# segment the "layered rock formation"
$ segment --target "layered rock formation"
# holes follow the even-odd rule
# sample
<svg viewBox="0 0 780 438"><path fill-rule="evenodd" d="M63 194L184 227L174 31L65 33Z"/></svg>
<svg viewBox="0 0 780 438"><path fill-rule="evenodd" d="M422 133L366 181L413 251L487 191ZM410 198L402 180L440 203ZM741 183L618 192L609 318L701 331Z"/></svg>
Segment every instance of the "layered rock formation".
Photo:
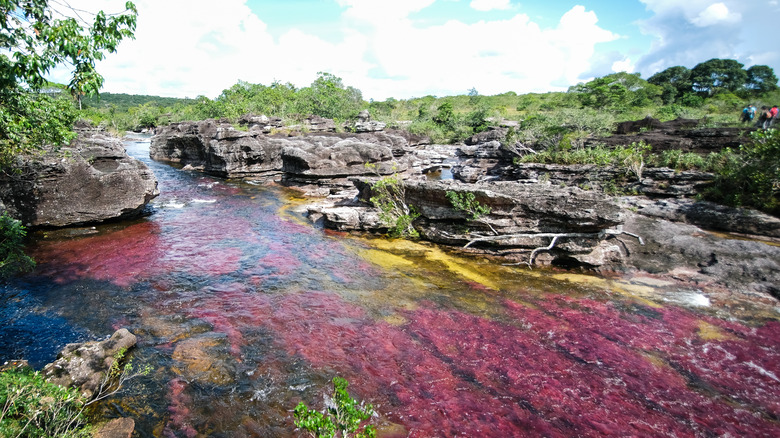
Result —
<svg viewBox="0 0 780 438"><path fill-rule="evenodd" d="M403 195L405 203L413 207L419 216L414 223L415 227L426 240L451 245L463 246L470 243L475 250L491 253L516 254L520 260L536 248L548 246L554 235L559 235L555 248L541 256L544 263L600 265L610 256L603 251L613 251L611 245L603 248L602 243L608 236L605 232L619 233L625 217L620 206L607 196L593 191L584 191L574 187L563 188L500 182L466 184L456 181L406 181L404 185ZM314 207L309 211L312 217L322 220L326 227L342 230L355 230L385 232L388 225L380 220L378 212L370 206L369 199L374 195L371 180L355 179L362 205L348 206ZM448 191L460 195L471 194L479 205L490 209L490 213L474 221L466 212L456 209L447 197Z"/></svg>
<svg viewBox="0 0 780 438"><path fill-rule="evenodd" d="M292 186L321 185L329 187L352 187L347 178L374 174L383 175L406 172L415 163L409 154L410 148L409 140L403 135L385 132L371 132L342 134L328 133L328 129L318 129L311 133L292 136L282 134L268 135L268 125L262 117L244 118L251 120L247 131L239 130L227 123L211 120L173 124L163 128L151 139L150 156L155 160L173 162L219 176L234 178L281 181Z"/></svg>
<svg viewBox="0 0 780 438"><path fill-rule="evenodd" d="M274 180L298 187L321 187L306 193L332 196L308 208L309 218L325 227L345 231L386 232L393 226L380 220L380 211L371 204L372 184L385 175L398 174L403 181L403 201L419 215L412 224L425 240L514 259L519 262L583 267L600 271L640 270L647 272L669 272L691 281L714 283L734 287L745 284L749 290L780 294L774 284L780 281L780 253L760 242L723 239L702 230L712 229L778 238L780 220L748 210L738 210L690 200L713 180L712 174L645 168L638 174L623 169L588 165L569 166L513 163L519 148L504 145L508 128L497 128L474 136L461 146L422 145L420 140L400 133L379 131L364 113L352 130L368 132L343 134L313 132L293 136L271 135L267 117L252 120L247 131L240 131L227 124L213 121L173 125L163 130L153 139L151 155L156 159L173 161L222 176ZM686 131L684 138L715 138L720 131L693 129L689 120L666 125L647 119L638 124L622 126L621 143L657 128L674 138L673 130ZM473 195L476 202L491 212L476 219L453 206L446 194ZM425 173L452 164L452 181L427 180ZM683 149L689 151L711 150L715 146L693 139ZM619 198L607 193L635 193L647 196ZM671 142L652 146L659 151L669 147ZM762 250L769 256L762 260Z"/></svg>
<svg viewBox="0 0 780 438"><path fill-rule="evenodd" d="M158 195L157 181L150 169L143 163L128 156L119 139L89 130L79 130L77 139L68 147L46 149L39 155L28 156L0 175L0 199L11 216L21 220L24 225L34 227L58 227L132 217L140 215L149 201Z"/></svg>

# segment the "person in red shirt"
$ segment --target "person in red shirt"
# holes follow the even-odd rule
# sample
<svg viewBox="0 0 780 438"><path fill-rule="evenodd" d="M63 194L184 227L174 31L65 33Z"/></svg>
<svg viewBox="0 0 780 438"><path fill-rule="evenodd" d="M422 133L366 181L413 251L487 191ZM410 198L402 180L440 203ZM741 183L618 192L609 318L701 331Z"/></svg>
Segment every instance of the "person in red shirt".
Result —
<svg viewBox="0 0 780 438"><path fill-rule="evenodd" d="M771 116L769 120L769 127L770 127L775 124L779 117L778 116L778 107L779 106L775 105L769 110Z"/></svg>

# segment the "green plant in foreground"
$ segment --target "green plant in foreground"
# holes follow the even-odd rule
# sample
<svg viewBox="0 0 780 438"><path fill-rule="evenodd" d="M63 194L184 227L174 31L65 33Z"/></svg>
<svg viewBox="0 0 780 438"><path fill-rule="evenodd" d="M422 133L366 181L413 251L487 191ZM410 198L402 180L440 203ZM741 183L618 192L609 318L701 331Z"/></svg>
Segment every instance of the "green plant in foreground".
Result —
<svg viewBox="0 0 780 438"><path fill-rule="evenodd" d="M311 437L322 438L346 437L363 438L372 438L376 436L375 426L367 424L361 428L361 424L372 417L374 413L373 406L369 404L359 403L348 394L346 389L348 385L348 381L340 377L333 377L333 383L334 387L333 396L325 396L325 410L321 412L308 408L305 403L301 402L294 408L295 425L309 433Z"/></svg>
<svg viewBox="0 0 780 438"><path fill-rule="evenodd" d="M0 437L91 437L91 430L83 416L83 410L87 402L76 389L63 387L47 382L40 373L29 369L7 371L0 373L0 405L3 409L0 413Z"/></svg>
<svg viewBox="0 0 780 438"><path fill-rule="evenodd" d="M4 212L0 217L0 278L5 278L15 273L30 270L35 266L34 260L25 254L23 242L26 232L25 228L20 221L13 219Z"/></svg>
<svg viewBox="0 0 780 438"><path fill-rule="evenodd" d="M148 375L152 369L148 366L135 370L129 360L123 367L118 364L125 358L126 349L122 349L113 355L114 360L95 396L89 399L82 395L77 388L68 388L48 382L41 373L27 368L21 368L0 372L0 437L45 437L70 438L91 437L93 428L84 416L85 408L118 392L126 381L141 375Z"/></svg>

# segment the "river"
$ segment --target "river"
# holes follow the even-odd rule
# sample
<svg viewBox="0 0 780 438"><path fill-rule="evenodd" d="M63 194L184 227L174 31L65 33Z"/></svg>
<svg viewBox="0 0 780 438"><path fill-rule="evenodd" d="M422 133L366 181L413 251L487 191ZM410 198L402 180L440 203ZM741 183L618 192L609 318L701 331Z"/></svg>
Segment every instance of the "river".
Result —
<svg viewBox="0 0 780 438"><path fill-rule="evenodd" d="M101 338L124 326L139 337L131 356L134 366L151 365L152 373L129 381L122 392L100 405L98 415L135 418L137 437L267 437L296 435L291 410L301 401L320 409L334 375L347 378L351 395L374 405L380 437L482 436L780 436L780 314L775 307L688 287L649 276L620 280L521 266L504 266L492 259L459 255L438 245L355 236L323 230L311 225L298 208L304 201L285 188L220 179L149 160L147 138L126 141L129 154L147 163L158 178L161 195L152 202L150 215L137 220L86 228L33 232L30 251L39 264L35 271L3 286L0 301L0 360L26 358L37 368L52 360L66 343Z"/></svg>

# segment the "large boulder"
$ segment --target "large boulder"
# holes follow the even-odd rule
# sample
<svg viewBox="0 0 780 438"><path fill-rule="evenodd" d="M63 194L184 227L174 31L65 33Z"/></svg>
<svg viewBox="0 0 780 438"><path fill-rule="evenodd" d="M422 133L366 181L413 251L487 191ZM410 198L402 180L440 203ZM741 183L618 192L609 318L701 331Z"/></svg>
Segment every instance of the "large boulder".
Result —
<svg viewBox="0 0 780 438"><path fill-rule="evenodd" d="M627 214L625 227L640 231L644 239L644 246L627 238L624 243L627 256L618 263L603 265L603 269L613 271L627 271L636 270L666 276L703 286L723 286L731 293L747 294L768 293L780 299L780 247L756 240L727 238L706 232L694 225L643 215L640 209L639 214Z"/></svg>
<svg viewBox="0 0 780 438"><path fill-rule="evenodd" d="M152 138L150 149L150 157L155 160L171 162L201 170L210 174L226 177L246 177L276 179L281 178L281 152L286 142L285 137L264 135L265 127L245 131L234 128L231 124L209 119L204 121L175 123L159 129L157 134ZM260 126L258 121L247 121L253 127Z"/></svg>
<svg viewBox="0 0 780 438"><path fill-rule="evenodd" d="M0 174L0 199L11 216L21 220L28 227L56 227L101 222L108 220L130 218L142 214L147 204L158 195L157 181L152 172L145 164L128 156L120 140L102 133L83 129L71 145L60 148L46 148L40 153L18 159L14 167Z"/></svg>
<svg viewBox="0 0 780 438"><path fill-rule="evenodd" d="M110 338L103 341L91 341L66 345L56 361L45 366L42 373L48 381L66 387L78 388L81 394L90 399L98 395L114 363L123 352L135 346L137 340L135 335L123 328L116 331Z"/></svg>

